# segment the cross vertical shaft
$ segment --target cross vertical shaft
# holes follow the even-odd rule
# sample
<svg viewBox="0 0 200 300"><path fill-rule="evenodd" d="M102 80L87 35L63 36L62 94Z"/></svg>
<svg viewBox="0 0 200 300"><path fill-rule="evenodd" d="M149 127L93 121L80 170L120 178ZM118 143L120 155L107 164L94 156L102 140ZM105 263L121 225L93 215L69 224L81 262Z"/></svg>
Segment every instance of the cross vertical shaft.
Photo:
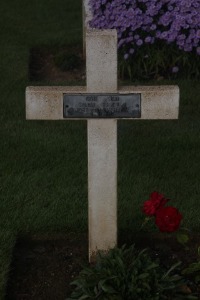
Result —
<svg viewBox="0 0 200 300"><path fill-rule="evenodd" d="M116 245L117 241L117 119L88 119L88 189L89 223L89 261L95 260L97 250L106 251ZM117 92L117 35L115 30L98 31L89 31L86 35L86 44L87 92L92 93L113 93Z"/></svg>

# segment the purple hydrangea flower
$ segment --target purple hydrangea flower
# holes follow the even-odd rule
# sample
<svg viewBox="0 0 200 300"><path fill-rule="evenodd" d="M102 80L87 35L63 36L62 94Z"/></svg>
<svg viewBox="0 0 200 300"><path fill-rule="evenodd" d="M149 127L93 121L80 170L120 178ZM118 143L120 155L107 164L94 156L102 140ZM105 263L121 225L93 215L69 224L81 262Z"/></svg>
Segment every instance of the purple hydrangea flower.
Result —
<svg viewBox="0 0 200 300"><path fill-rule="evenodd" d="M176 66L175 65L172 69L172 73L178 73L179 72L179 68Z"/></svg>
<svg viewBox="0 0 200 300"><path fill-rule="evenodd" d="M91 11L93 15L93 19L89 23L91 27L99 29L116 29L118 33L118 49L124 49L126 59L128 52L130 53L130 49L136 50L144 44L148 43L153 44L157 39L165 41L168 44L172 43L176 44L178 49L188 52L195 50L199 56L200 49L200 0L117 0L89 0Z"/></svg>
<svg viewBox="0 0 200 300"><path fill-rule="evenodd" d="M136 45L139 46L141 46L143 44L143 40L141 39L140 39L136 41Z"/></svg>
<svg viewBox="0 0 200 300"><path fill-rule="evenodd" d="M199 56L200 54L200 47L197 47L196 51Z"/></svg>
<svg viewBox="0 0 200 300"><path fill-rule="evenodd" d="M129 54L127 52L124 56L124 58L126 61L129 57Z"/></svg>
<svg viewBox="0 0 200 300"><path fill-rule="evenodd" d="M132 54L136 51L132 48L130 48L129 53Z"/></svg>
<svg viewBox="0 0 200 300"><path fill-rule="evenodd" d="M152 38L149 36L148 35L145 39L145 43L151 43L152 42Z"/></svg>

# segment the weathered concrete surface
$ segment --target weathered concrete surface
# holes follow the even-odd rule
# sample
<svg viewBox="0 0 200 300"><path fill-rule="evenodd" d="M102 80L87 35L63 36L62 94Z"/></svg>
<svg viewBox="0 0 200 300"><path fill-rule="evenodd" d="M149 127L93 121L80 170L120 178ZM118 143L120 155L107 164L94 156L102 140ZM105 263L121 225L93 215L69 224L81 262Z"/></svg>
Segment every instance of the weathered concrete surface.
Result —
<svg viewBox="0 0 200 300"><path fill-rule="evenodd" d="M120 88L119 88L118 92L123 94L130 93L141 93L141 119L177 119L179 112L179 86L125 86ZM71 87L48 87L27 87L26 92L26 119L45 120L70 120L63 118L63 93L87 93L86 87L75 86ZM126 119L129 120L139 120L137 119ZM88 88L90 91L93 88ZM117 92L114 89L113 92Z"/></svg>
<svg viewBox="0 0 200 300"><path fill-rule="evenodd" d="M83 23L82 21L83 27L83 52L84 58L86 53L85 50L86 52L86 31L90 29L89 22L92 18L92 15L89 4L89 0L82 0L82 15Z"/></svg>
<svg viewBox="0 0 200 300"><path fill-rule="evenodd" d="M90 261L96 258L95 257L97 250L105 251L116 246L117 242L117 120L105 119L99 120L101 119L94 120L90 119L88 122L88 194L89 216L89 253Z"/></svg>
<svg viewBox="0 0 200 300"><path fill-rule="evenodd" d="M112 93L116 92L117 88L117 30L89 30L86 34L86 62L87 60L86 69L87 91L93 93Z"/></svg>
<svg viewBox="0 0 200 300"><path fill-rule="evenodd" d="M64 86L58 87L47 86L42 87L38 86L31 86L26 88L26 119L29 120L64 120L63 115L63 93L86 93L86 87L76 87L72 86L62 87Z"/></svg>
<svg viewBox="0 0 200 300"><path fill-rule="evenodd" d="M177 86L124 86L119 89L119 93L141 93L141 119L178 119L179 113L179 108L180 94L179 87Z"/></svg>
<svg viewBox="0 0 200 300"><path fill-rule="evenodd" d="M117 245L117 120L102 119L96 120L88 119L88 191L89 245L89 261L95 260L97 251L107 251ZM87 92L92 93L115 93L117 90L117 34L116 30L106 30L102 31L96 30L91 30L86 33L86 56Z"/></svg>
<svg viewBox="0 0 200 300"><path fill-rule="evenodd" d="M90 29L89 24L89 22L92 18L92 13L90 9L89 2L89 0L82 0L82 4L83 18L83 27L85 28L85 32L87 29Z"/></svg>

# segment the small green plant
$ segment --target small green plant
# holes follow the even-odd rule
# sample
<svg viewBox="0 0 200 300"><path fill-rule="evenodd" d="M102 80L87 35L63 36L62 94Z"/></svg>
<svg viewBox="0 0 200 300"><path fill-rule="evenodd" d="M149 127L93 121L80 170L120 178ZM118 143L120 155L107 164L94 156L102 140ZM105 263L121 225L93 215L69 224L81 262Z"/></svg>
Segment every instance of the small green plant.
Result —
<svg viewBox="0 0 200 300"><path fill-rule="evenodd" d="M190 79L198 79L200 76L199 65L200 67L200 57L194 53L188 52L178 49L173 45L168 45L167 48L165 42L160 41L152 45L144 45L135 51L134 56L130 56L128 59L124 60L123 50L119 51L119 74L122 79L128 79L132 80L136 79L143 80L149 80L156 79L154 80L169 79L185 78Z"/></svg>
<svg viewBox="0 0 200 300"><path fill-rule="evenodd" d="M184 269L182 270L182 274L185 275L189 275L194 278L195 283L199 283L200 281L200 259L199 257L199 261L198 259L197 261L190 264ZM198 247L198 256L200 257L200 251L200 247Z"/></svg>
<svg viewBox="0 0 200 300"><path fill-rule="evenodd" d="M57 54L54 58L55 63L58 68L63 71L69 71L80 67L81 63L81 59L77 54L73 53L68 53L65 52Z"/></svg>
<svg viewBox="0 0 200 300"><path fill-rule="evenodd" d="M77 279L71 283L75 288L71 296L71 297L66 300L78 299L83 300L81 299L129 300L138 299L150 300L169 299L173 300L180 299L198 299L192 296L185 295L182 288L184 284L183 278L179 274L178 266L182 263L179 262L170 267L167 271L158 260L153 260L147 250L137 251L134 246L128 248L124 246L121 248L115 248L109 251L107 255L100 254L95 265L90 267L84 268L80 273Z"/></svg>

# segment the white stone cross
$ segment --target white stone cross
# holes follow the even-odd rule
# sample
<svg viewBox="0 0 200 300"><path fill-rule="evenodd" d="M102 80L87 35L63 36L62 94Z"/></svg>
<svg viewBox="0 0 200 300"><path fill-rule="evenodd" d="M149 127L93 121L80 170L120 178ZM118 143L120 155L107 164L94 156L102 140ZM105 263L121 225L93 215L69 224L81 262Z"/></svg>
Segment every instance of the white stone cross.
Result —
<svg viewBox="0 0 200 300"><path fill-rule="evenodd" d="M73 120L73 118L65 118L63 112L63 103L65 94L76 95L93 94L97 93L104 94L141 94L141 120L148 119L177 119L179 107L179 88L176 86L123 86L118 88L117 83L117 34L115 30L91 30L86 33L86 69L87 87L74 86L56 87L47 86L45 87L27 87L26 92L26 118L34 120ZM88 201L89 223L89 261L93 260L98 250L106 251L111 248L117 245L117 117L115 118L87 118L88 138ZM74 117L75 120L80 118Z"/></svg>

